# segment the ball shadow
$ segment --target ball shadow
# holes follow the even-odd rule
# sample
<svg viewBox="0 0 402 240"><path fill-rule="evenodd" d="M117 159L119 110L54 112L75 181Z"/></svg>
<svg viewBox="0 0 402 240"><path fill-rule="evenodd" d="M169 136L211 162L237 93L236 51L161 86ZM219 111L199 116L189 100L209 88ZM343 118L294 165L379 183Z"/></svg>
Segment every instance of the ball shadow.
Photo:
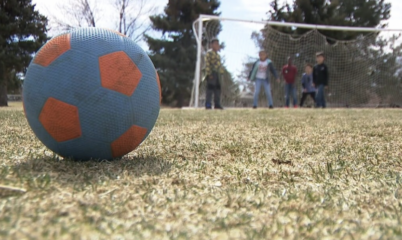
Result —
<svg viewBox="0 0 402 240"><path fill-rule="evenodd" d="M13 173L21 178L30 179L34 179L47 178L49 182L56 182L64 186L69 185L78 186L76 185L99 184L108 181L118 181L127 178L138 178L145 175L150 176L158 176L168 173L171 169L172 164L165 160L157 157L149 156L141 156L139 157L124 157L121 159L110 161L99 161L93 160L82 162L66 159L61 160L56 157L32 158L20 163L15 164L12 168Z"/></svg>

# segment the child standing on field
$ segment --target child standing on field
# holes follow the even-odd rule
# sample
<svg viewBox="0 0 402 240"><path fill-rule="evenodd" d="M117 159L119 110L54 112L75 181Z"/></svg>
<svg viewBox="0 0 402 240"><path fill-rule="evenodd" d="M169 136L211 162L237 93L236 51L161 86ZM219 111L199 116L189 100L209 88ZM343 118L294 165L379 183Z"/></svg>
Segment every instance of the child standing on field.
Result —
<svg viewBox="0 0 402 240"><path fill-rule="evenodd" d="M317 108L326 108L325 94L325 90L328 89L329 74L327 65L324 63L325 57L323 52L318 52L316 55L316 59L317 63L314 67L313 72L313 81L316 88L317 88L316 103Z"/></svg>
<svg viewBox="0 0 402 240"><path fill-rule="evenodd" d="M278 76L272 61L268 57L266 52L263 50L259 52L259 59L255 62L249 75L249 81L255 81L255 87L254 98L253 109L257 108L259 94L262 86L264 87L266 95L268 102L269 108L273 109L273 103L270 85L270 73L272 73L278 82L279 80Z"/></svg>
<svg viewBox="0 0 402 240"><path fill-rule="evenodd" d="M303 75L301 80L303 89L302 97L300 103L300 107L303 107L304 102L307 97L307 96L311 96L311 97L315 103L315 96L316 90L313 85L314 85L313 80L312 74L313 70L313 66L311 64L307 64L305 68L305 72Z"/></svg>
<svg viewBox="0 0 402 240"><path fill-rule="evenodd" d="M206 58L206 79L207 83L206 96L206 109L211 109L212 107L211 100L212 102L212 95L214 95L214 109L223 109L220 103L221 87L220 79L220 75L224 73L224 69L221 63L221 59L218 53L220 47L219 40L215 38L211 40L211 49L207 51Z"/></svg>
<svg viewBox="0 0 402 240"><path fill-rule="evenodd" d="M292 59L290 56L288 59L288 64L282 67L282 75L286 83L285 86L285 90L286 108L288 108L290 104L290 95L292 96L293 102L293 107L297 109L297 95L296 90L295 81L297 74L297 69L292 63Z"/></svg>

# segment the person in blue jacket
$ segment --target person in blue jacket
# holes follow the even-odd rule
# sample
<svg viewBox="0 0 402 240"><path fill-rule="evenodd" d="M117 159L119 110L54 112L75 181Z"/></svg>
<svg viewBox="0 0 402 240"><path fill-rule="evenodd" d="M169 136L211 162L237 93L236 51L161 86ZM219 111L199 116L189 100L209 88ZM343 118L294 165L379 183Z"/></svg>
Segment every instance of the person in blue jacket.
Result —
<svg viewBox="0 0 402 240"><path fill-rule="evenodd" d="M307 97L307 96L311 96L311 97L315 103L315 98L316 90L314 86L312 72L313 72L313 68L312 64L307 63L305 68L305 72L303 75L301 80L302 84L303 91L301 100L300 101L300 107L302 107Z"/></svg>

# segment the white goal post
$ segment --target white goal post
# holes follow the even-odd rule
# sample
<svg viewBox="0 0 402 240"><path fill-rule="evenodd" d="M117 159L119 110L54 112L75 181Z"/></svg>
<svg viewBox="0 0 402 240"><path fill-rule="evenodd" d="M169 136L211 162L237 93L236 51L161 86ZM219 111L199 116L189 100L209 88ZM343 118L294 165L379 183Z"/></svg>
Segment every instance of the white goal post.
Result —
<svg viewBox="0 0 402 240"><path fill-rule="evenodd" d="M198 19L193 24L193 32L194 32L197 44L197 57L193 87L190 104L190 107L203 107L200 103L201 92L200 87L202 80L202 65L205 52L205 47L203 50L203 40L205 46L205 41L208 42L208 37L204 37L209 30L205 28L208 22L216 21L219 25L225 22L232 22L240 24L258 25L261 30L267 27L284 27L292 29L301 29L316 30L318 35L318 30L349 32L359 32L368 34L373 33L374 37L371 38L371 42L377 38L378 33L388 32L402 34L402 29L387 29L360 27L350 27L338 26L320 25L306 24L282 22L270 21L261 21L227 18L211 15L200 15ZM218 35L219 38L220 31L225 31L225 25L221 29L215 25L214 33L210 35ZM355 40L349 40L356 45L363 42L356 43ZM370 66L374 66L376 65L371 59ZM357 76L356 79L361 79L365 77L363 76ZM273 37L272 41L276 40L279 41L277 37ZM236 41L235 36L229 41ZM370 44L365 42L363 46L368 46ZM229 39L222 39L226 43ZM344 54L345 59L350 57ZM250 54L256 55L257 51ZM318 45L317 48L324 51L326 49L320 49ZM289 51L289 55L295 53ZM299 71L303 71L304 70L299 67ZM278 33L279 34L286 35L286 33ZM349 41L339 41L344 43ZM277 67L277 71L280 71L279 67ZM339 59L338 61L343 61L343 59ZM320 36L325 37L324 35L320 34ZM318 39L316 35L314 39ZM372 83L373 87L376 83ZM272 31L278 31L273 29L272 29ZM377 78L383 77L382 75ZM402 61L402 55L400 57ZM362 102L364 100L358 100ZM361 63L362 67L363 63ZM331 66L329 66L330 70Z"/></svg>

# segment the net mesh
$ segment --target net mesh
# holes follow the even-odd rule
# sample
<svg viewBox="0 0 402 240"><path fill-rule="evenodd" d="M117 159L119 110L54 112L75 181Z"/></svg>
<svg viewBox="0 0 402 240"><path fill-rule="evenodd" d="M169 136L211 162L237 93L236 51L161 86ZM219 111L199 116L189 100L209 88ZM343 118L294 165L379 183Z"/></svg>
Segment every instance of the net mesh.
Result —
<svg viewBox="0 0 402 240"><path fill-rule="evenodd" d="M402 67L401 60L402 55L399 32L363 32L350 41L339 41L329 38L316 29L307 31L303 34L287 34L263 24L250 23L231 21L203 21L201 69L205 69L205 55L209 47L209 40L218 37L222 45L221 56L227 72L222 78L222 90L221 103L227 107L249 107L253 106L254 83L247 81L248 76L253 64L258 58L258 51L264 48L279 74L288 57L293 57L293 64L299 69L296 81L298 104L300 100L302 91L301 78L307 63L315 64L315 53L321 51L325 52L327 65L330 73L329 88L326 92L327 107L397 107L402 106ZM285 106L285 83L273 81L273 76L271 76L271 91L275 108ZM203 71L201 70L198 101L201 108L205 103L205 94L206 90ZM263 89L258 98L259 106L268 106ZM306 102L305 106L315 106L311 99ZM196 97L193 90L191 105L193 105Z"/></svg>

